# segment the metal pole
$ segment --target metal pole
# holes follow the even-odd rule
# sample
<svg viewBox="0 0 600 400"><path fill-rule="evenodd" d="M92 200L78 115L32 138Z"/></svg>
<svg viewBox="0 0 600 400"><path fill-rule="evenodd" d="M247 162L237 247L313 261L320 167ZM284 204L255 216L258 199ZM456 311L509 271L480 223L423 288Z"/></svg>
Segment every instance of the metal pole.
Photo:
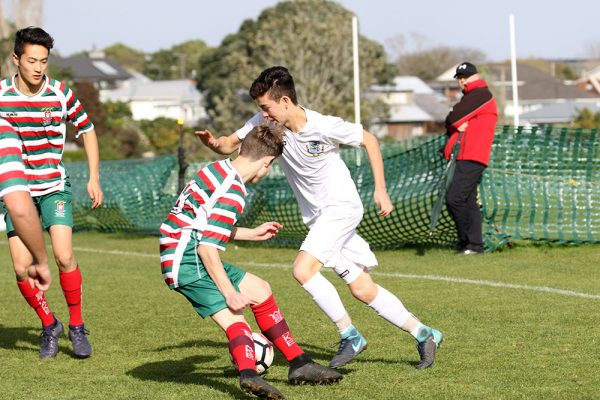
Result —
<svg viewBox="0 0 600 400"><path fill-rule="evenodd" d="M355 119L355 123L360 124L361 122L360 99L359 55L358 40L358 18L354 15L352 17L352 30L353 52L353 63L354 85L354 99ZM357 155L356 162L359 167L361 165L361 161L362 149L359 149L356 153Z"/></svg>
<svg viewBox="0 0 600 400"><path fill-rule="evenodd" d="M352 21L353 43L353 57L354 79L354 97L355 119L355 123L361 123L360 103L359 72L359 62L358 39L358 20L356 16L352 16Z"/></svg>
<svg viewBox="0 0 600 400"><path fill-rule="evenodd" d="M511 57L511 66L512 88L512 92L514 112L514 126L517 127L519 126L519 112L518 89L517 71L516 56L516 49L515 30L514 15L510 13L509 20L510 37Z"/></svg>

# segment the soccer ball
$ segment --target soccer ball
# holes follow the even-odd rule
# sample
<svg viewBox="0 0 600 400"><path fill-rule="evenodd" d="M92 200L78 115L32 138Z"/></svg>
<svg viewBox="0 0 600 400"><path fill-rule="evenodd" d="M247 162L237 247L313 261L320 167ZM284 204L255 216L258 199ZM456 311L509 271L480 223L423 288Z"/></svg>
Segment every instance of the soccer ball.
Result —
<svg viewBox="0 0 600 400"><path fill-rule="evenodd" d="M274 355L274 351L272 343L261 333L253 332L252 334L254 339L255 349L256 365L257 373L262 374L269 368L273 361Z"/></svg>
<svg viewBox="0 0 600 400"><path fill-rule="evenodd" d="M255 348L255 359L256 369L258 374L264 374L273 362L274 354L274 349L272 344L262 333L252 332ZM237 369L237 366L230 354L230 359L233 364Z"/></svg>

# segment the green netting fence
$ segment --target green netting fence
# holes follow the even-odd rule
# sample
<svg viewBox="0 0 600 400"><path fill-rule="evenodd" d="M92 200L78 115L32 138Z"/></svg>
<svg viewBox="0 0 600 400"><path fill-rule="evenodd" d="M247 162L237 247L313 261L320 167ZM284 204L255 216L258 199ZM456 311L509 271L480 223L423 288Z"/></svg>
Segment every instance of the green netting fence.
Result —
<svg viewBox="0 0 600 400"><path fill-rule="evenodd" d="M492 250L513 239L538 240L569 243L600 242L600 139L598 130L547 129L504 126L497 131L489 167L484 174L479 195L483 214L486 247ZM456 240L454 225L444 206L434 233L430 234L429 227L432 206L438 198L440 182L446 162L438 153L447 138L443 135L420 140L382 144L388 191L396 209L386 218L378 218L376 207L372 200L373 180L366 154L360 149L343 149L342 155L350 170L365 206L365 214L358 232L376 249L392 249L410 245L452 245ZM177 160L175 156L164 156L151 159L101 162L101 176L106 203L98 210L91 210L85 191L87 168L85 163L70 163L66 165L73 183L75 224L77 230L120 231L155 234L177 196ZM296 201L280 169L276 165L271 174L256 186L250 186L246 210L239 226L254 226L269 220L277 220L285 226L280 235L268 242L277 246L299 246L306 233ZM188 178L204 164L190 164L187 172Z"/></svg>

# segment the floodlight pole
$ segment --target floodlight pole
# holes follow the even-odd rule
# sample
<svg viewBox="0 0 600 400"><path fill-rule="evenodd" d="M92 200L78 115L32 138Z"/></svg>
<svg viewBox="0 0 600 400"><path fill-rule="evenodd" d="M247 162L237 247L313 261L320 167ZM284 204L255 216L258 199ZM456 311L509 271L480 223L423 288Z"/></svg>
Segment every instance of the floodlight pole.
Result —
<svg viewBox="0 0 600 400"><path fill-rule="evenodd" d="M519 126L519 112L518 89L517 71L516 56L516 49L515 30L514 15L510 13L509 20L510 39L511 55L511 68L512 88L512 92L514 112L514 126L517 127Z"/></svg>
<svg viewBox="0 0 600 400"><path fill-rule="evenodd" d="M358 20L356 16L352 16L352 21L353 45L353 60L354 82L354 97L355 119L355 123L361 123L360 102L360 90L359 85L360 81L359 76L359 63L358 40Z"/></svg>
<svg viewBox="0 0 600 400"><path fill-rule="evenodd" d="M358 32L358 19L354 14L352 17L352 30L353 52L353 64L354 86L354 99L355 119L355 123L359 124L361 123L360 100L360 89L359 66ZM362 149L356 153L357 157L356 161L357 165L361 165L361 159Z"/></svg>

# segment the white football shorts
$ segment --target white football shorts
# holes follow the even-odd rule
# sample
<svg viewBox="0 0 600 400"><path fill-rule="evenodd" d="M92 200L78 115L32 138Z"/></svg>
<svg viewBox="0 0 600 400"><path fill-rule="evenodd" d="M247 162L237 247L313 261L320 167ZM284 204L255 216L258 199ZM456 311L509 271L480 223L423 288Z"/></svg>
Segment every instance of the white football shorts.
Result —
<svg viewBox="0 0 600 400"><path fill-rule="evenodd" d="M365 268L370 269L377 265L377 260L368 243L356 233L356 228L363 217L362 210L351 210L347 208L327 207L309 226L309 231L300 248L301 251L305 251L319 260L324 266L332 268L348 285L358 278Z"/></svg>

